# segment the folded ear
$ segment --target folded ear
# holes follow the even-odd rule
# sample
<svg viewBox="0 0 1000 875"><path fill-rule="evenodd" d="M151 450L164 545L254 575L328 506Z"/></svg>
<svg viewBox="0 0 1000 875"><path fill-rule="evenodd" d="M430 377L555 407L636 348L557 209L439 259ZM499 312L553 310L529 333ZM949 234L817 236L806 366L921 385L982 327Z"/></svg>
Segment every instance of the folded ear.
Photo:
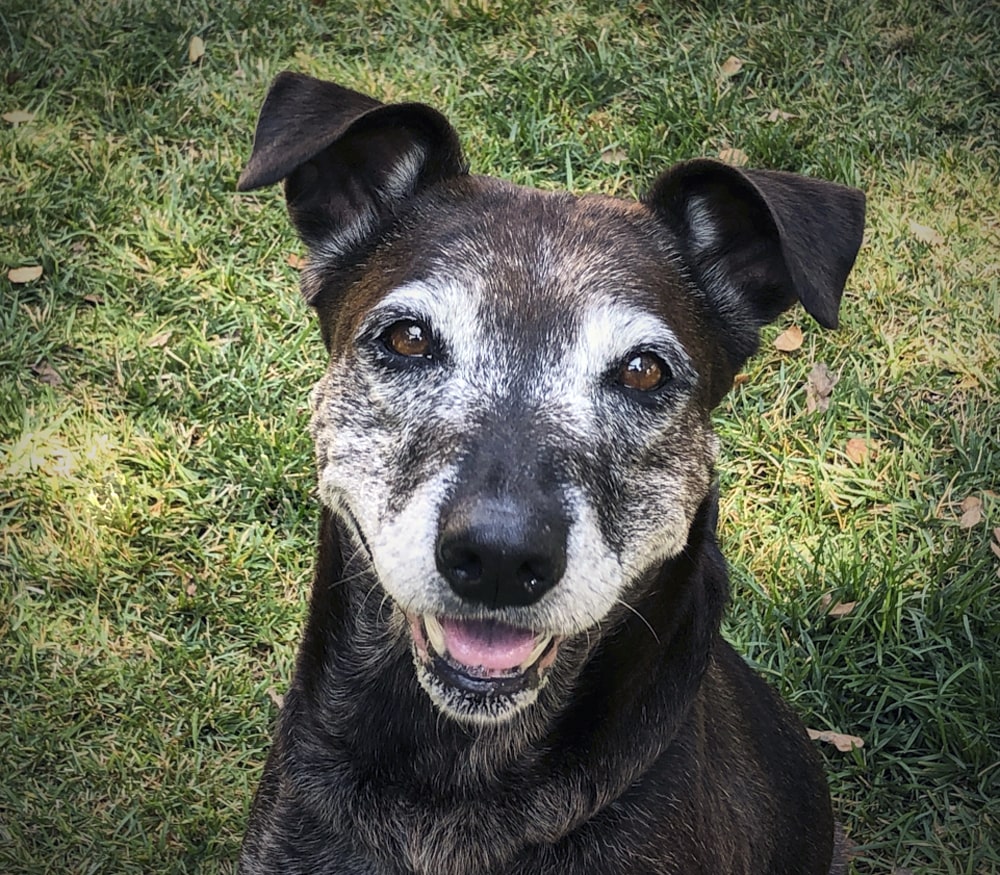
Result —
<svg viewBox="0 0 1000 875"><path fill-rule="evenodd" d="M823 327L837 328L839 306L845 283L860 246L864 228L865 198L863 192L837 184L778 171L742 170L713 160L699 159L676 165L658 178L643 201L676 235L686 262L700 288L709 296L711 308L723 324L735 369L756 349L758 330L798 300Z"/></svg>
<svg viewBox="0 0 1000 875"><path fill-rule="evenodd" d="M379 227L401 203L437 181L466 172L457 135L444 116L427 106L418 103L383 105L369 97L337 85L300 74L284 72L275 77L260 112L251 156L237 183L238 191L250 191L284 179L286 199L291 219L304 242L327 258L345 256L375 237Z"/></svg>

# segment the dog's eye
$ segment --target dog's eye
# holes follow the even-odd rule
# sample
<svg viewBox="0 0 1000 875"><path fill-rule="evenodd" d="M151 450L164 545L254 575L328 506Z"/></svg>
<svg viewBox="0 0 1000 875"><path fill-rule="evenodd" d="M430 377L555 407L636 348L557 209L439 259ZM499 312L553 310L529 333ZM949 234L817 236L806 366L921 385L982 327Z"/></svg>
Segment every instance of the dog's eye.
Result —
<svg viewBox="0 0 1000 875"><path fill-rule="evenodd" d="M640 352L630 356L621 364L617 376L618 381L623 387L642 392L650 392L659 388L671 379L672 374L669 368L660 357L650 352Z"/></svg>
<svg viewBox="0 0 1000 875"><path fill-rule="evenodd" d="M427 358L431 357L432 345L430 329L420 322L409 320L403 320L393 324L382 334L382 339L389 350L400 356Z"/></svg>

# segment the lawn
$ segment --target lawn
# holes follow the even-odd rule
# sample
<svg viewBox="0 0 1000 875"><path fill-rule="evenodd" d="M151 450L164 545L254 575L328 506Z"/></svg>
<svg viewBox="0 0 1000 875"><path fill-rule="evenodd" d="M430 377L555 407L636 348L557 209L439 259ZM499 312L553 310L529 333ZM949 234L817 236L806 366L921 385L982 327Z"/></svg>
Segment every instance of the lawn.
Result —
<svg viewBox="0 0 1000 875"><path fill-rule="evenodd" d="M847 289L839 332L823 332L799 309L772 327L718 416L723 497L721 535L735 581L727 634L812 726L864 740L847 753L821 741L837 809L854 845L854 872L986 875L1000 870L1000 27L1000 9L990 2L589 2L205 2L5 0L0 19L0 869L12 873L230 873L292 661L307 596L317 507L306 421L306 393L324 365L316 324L297 292L298 255L278 188L237 196L234 182L249 152L255 115L271 76L288 68L336 80L388 100L419 99L441 108L459 127L472 168L527 184L633 196L674 160L703 155L821 176L864 188L870 200L866 241ZM818 408L809 375L823 364L836 383ZM775 347L793 325L803 330L798 349Z"/></svg>

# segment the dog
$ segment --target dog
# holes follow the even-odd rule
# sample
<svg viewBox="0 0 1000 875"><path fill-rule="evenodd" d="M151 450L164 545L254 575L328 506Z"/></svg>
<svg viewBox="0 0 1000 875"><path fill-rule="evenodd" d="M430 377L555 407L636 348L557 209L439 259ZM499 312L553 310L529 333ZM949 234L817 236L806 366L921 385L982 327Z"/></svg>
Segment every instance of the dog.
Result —
<svg viewBox="0 0 1000 875"><path fill-rule="evenodd" d="M861 191L784 172L742 169L702 158L667 168L640 201L534 190L469 172L454 128L440 112L419 103L386 104L338 85L286 71L274 80L260 112L251 156L237 184L245 192L283 181L290 219L309 252L300 285L316 314L330 364L310 396L321 512L315 580L295 669L239 855L241 872L358 875L694 875L823 875L844 870L829 794L818 757L799 720L719 634L729 583L716 538L718 502L711 414L758 345L760 328L798 301L823 327L836 328L843 288L862 241L865 199Z"/></svg>

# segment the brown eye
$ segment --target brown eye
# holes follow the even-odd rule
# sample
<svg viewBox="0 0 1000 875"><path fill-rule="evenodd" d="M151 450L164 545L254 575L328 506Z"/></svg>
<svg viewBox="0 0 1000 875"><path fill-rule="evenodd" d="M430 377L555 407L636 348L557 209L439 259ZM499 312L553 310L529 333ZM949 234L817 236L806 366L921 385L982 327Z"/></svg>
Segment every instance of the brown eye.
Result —
<svg viewBox="0 0 1000 875"><path fill-rule="evenodd" d="M627 388L643 392L648 392L656 389L663 385L670 377L670 371L666 364L655 354L648 352L641 352L631 356L623 362L618 373L618 380L621 385Z"/></svg>
<svg viewBox="0 0 1000 875"><path fill-rule="evenodd" d="M398 322L389 327L383 336L386 346L397 355L409 357L429 357L431 353L431 337L429 329L423 323L408 320Z"/></svg>

